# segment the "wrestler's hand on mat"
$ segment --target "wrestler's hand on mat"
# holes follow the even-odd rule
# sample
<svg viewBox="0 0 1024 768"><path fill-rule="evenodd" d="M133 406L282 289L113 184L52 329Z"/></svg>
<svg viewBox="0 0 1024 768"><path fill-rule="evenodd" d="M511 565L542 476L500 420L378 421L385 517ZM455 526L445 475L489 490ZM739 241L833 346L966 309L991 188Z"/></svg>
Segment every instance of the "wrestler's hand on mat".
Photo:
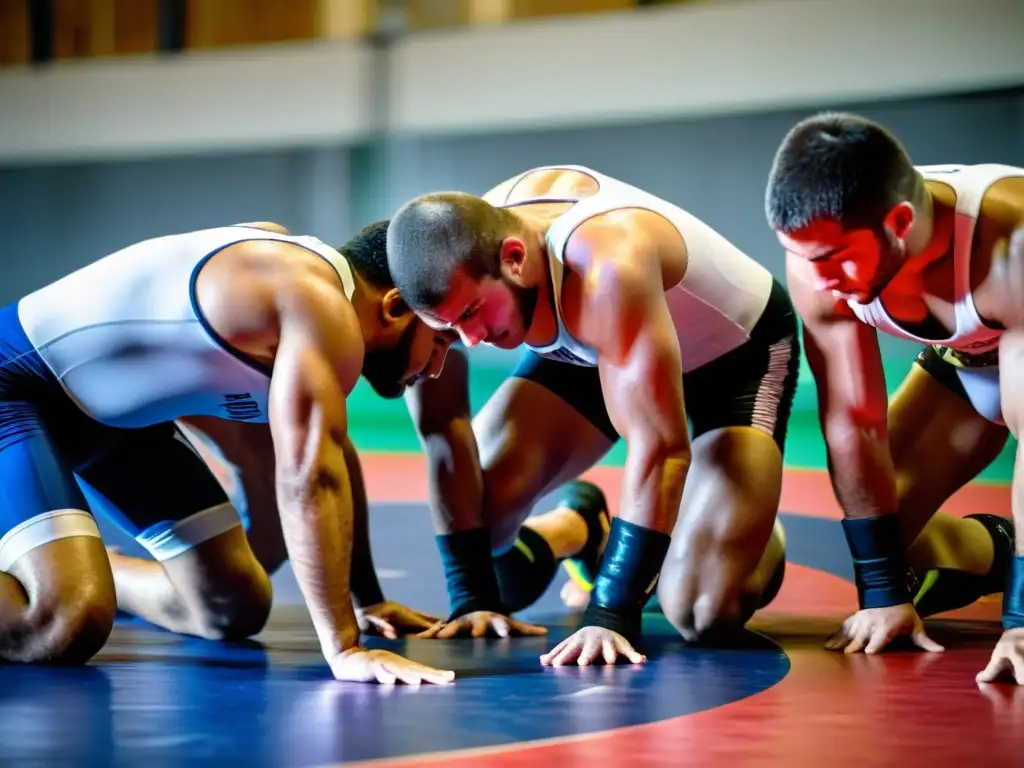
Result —
<svg viewBox="0 0 1024 768"><path fill-rule="evenodd" d="M881 608L862 609L845 621L839 631L832 636L825 644L825 649L855 653L861 651L870 654L879 652L895 639L902 636L909 636L914 645L928 652L940 652L945 649L926 634L923 623L912 603Z"/></svg>
<svg viewBox="0 0 1024 768"><path fill-rule="evenodd" d="M1018 685L1024 685L1024 628L1006 630L995 647L987 667L975 677L978 682L995 682L1005 677L1015 680Z"/></svg>
<svg viewBox="0 0 1024 768"><path fill-rule="evenodd" d="M392 685L399 682L417 686L422 683L445 684L452 682L455 676L453 671L437 669L420 664L385 650L372 650L360 647L353 647L333 657L328 660L335 678L341 681L364 682Z"/></svg>
<svg viewBox="0 0 1024 768"><path fill-rule="evenodd" d="M437 623L439 619L415 611L399 603L386 601L356 610L360 631L366 634L379 635L388 639L395 639L401 635L424 631Z"/></svg>
<svg viewBox="0 0 1024 768"><path fill-rule="evenodd" d="M485 611L479 611L466 614L446 622L441 620L415 637L427 639L449 639L467 635L474 638L485 637L492 634L503 638L516 635L538 636L547 634L547 628L515 620L497 613Z"/></svg>
<svg viewBox="0 0 1024 768"><path fill-rule="evenodd" d="M646 656L636 651L626 639L614 631L599 627L583 627L557 645L550 651L539 657L543 666L562 666L575 663L580 666L588 666L600 658L608 665L615 664L619 657L627 658L631 663L638 664L646 662Z"/></svg>

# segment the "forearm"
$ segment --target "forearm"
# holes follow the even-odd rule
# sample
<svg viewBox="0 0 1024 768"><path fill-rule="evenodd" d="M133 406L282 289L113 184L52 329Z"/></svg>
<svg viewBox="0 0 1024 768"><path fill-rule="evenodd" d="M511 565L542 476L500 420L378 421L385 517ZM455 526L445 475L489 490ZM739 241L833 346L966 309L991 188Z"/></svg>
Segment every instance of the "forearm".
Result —
<svg viewBox="0 0 1024 768"><path fill-rule="evenodd" d="M845 517L853 519L869 518L897 512L897 497L894 467L887 439L881 438L871 429L843 420L840 424L825 425L825 436L828 455L828 468L834 492Z"/></svg>
<svg viewBox="0 0 1024 768"><path fill-rule="evenodd" d="M428 496L435 533L445 535L484 527L487 523L484 506L483 480L475 439L469 417L452 420L442 427L421 437L427 461Z"/></svg>
<svg viewBox="0 0 1024 768"><path fill-rule="evenodd" d="M1000 340L1000 388L1003 416L1008 429L1017 442L1011 492L1011 510L1015 531L1015 552L1003 597L1003 625L1006 630L1024 629L1024 537L1020 533L1024 528L1024 440L1024 315L1020 315L1021 296L1024 291L1024 230L1019 229L1015 235L1017 250L1014 260L1007 264L1013 268L1007 283L1017 288L1008 294L1015 299L1012 303L1018 310L1004 316L1008 329Z"/></svg>
<svg viewBox="0 0 1024 768"><path fill-rule="evenodd" d="M582 624L611 629L635 644L639 639L642 611L654 590L671 542L671 534L677 520L685 481L689 466L689 450L641 451L632 446L628 449L620 513L613 521L602 562Z"/></svg>
<svg viewBox="0 0 1024 768"><path fill-rule="evenodd" d="M836 496L844 513L843 529L853 561L860 605L863 609L887 607L911 602L904 556L906 548L897 512L895 475L889 450L885 441L863 428L849 427L826 434L829 452L829 467Z"/></svg>
<svg viewBox="0 0 1024 768"><path fill-rule="evenodd" d="M456 418L444 427L424 436L423 443L427 457L429 497L437 544L445 573L452 617L483 610L502 612L503 608L491 553L491 537L484 502L483 480L474 436L469 418Z"/></svg>
<svg viewBox="0 0 1024 768"><path fill-rule="evenodd" d="M1002 625L1007 630L1024 629L1024 537L1017 534L1015 544L1015 556L1012 561L1007 583L1003 598ZM1016 531L1024 530L1024 445L1020 441L1020 436L1018 431L1015 435L1018 440L1011 492L1011 511Z"/></svg>
<svg viewBox="0 0 1024 768"><path fill-rule="evenodd" d="M671 449L663 447L650 449L632 444L628 445L619 515L625 521L660 533L671 535L678 517L684 486L690 463L690 456L688 446Z"/></svg>
<svg viewBox="0 0 1024 768"><path fill-rule="evenodd" d="M344 461L340 460L327 472L295 482L279 481L278 493L283 532L293 570L309 611L325 656L331 657L358 644L359 632L351 597L350 580L354 519L350 481Z"/></svg>
<svg viewBox="0 0 1024 768"><path fill-rule="evenodd" d="M368 501L364 479L358 455L350 440L346 440L343 449L351 490L353 517L351 580L350 588L356 604L361 608L381 603L385 600L374 566L369 528L369 518Z"/></svg>
<svg viewBox="0 0 1024 768"><path fill-rule="evenodd" d="M435 533L440 536L482 528L486 522L483 498L483 481L475 436L473 432L469 392L469 362L464 350L453 347L449 352L439 378L423 380L406 393L406 402L427 460L428 496Z"/></svg>
<svg viewBox="0 0 1024 768"><path fill-rule="evenodd" d="M407 393L406 400L427 459L429 505L448 590L452 618L478 611L503 611L491 556L491 539L484 499L484 485L475 436L472 427L468 387L469 375L468 360L462 351L451 349L439 379L422 381Z"/></svg>
<svg viewBox="0 0 1024 768"><path fill-rule="evenodd" d="M897 512L897 501L895 474L887 436L887 414L888 400L881 358L873 331L854 321L836 320L826 324L805 317L803 338L806 357L815 382L820 427L826 444L828 469L832 486L845 518L854 519L869 518Z"/></svg>

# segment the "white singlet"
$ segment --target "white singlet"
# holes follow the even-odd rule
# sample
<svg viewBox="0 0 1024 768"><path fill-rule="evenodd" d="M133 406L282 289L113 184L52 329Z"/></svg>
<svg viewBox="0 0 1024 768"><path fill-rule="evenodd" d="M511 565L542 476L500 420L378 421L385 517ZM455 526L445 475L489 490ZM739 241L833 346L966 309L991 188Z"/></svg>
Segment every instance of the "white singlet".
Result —
<svg viewBox="0 0 1024 768"><path fill-rule="evenodd" d="M1003 424L998 363L998 346L1003 331L986 325L976 308L970 283L970 271L975 229L985 194L991 186L1002 179L1024 176L1024 169L999 164L963 165L943 165L917 166L925 180L932 180L947 184L955 191L957 197L953 241L954 299L955 327L951 335L944 339L926 339L910 333L897 324L886 311L880 297L865 305L849 299L847 304L861 321L887 334L923 344L932 348L940 360L949 364L967 399L981 416L997 424ZM942 380L949 372L930 371Z"/></svg>
<svg viewBox="0 0 1024 768"><path fill-rule="evenodd" d="M954 231L953 251L955 327L951 336L945 339L926 339L910 333L897 324L886 311L880 297L865 305L852 300L846 301L851 309L862 322L890 335L927 345L937 345L971 355L979 355L997 348L1002 331L985 325L974 303L970 282L971 259L975 228L985 194L991 186L1002 179L1024 176L1024 169L999 164L959 165L943 165L917 166L925 181L936 181L949 185L957 195Z"/></svg>
<svg viewBox="0 0 1024 768"><path fill-rule="evenodd" d="M575 201L572 208L553 222L546 235L558 331L556 339L550 345L529 348L540 356L589 367L597 366L597 351L572 337L562 321L560 300L565 244L576 228L590 218L618 209L647 209L662 215L676 227L686 242L687 264L682 281L666 289L666 298L680 345L683 371L688 372L709 363L745 343L768 303L773 284L773 276L766 268L745 254L709 226L678 207L631 185L582 166L561 165L536 168L521 174L520 178L537 171L560 170L578 171L592 177L600 187L594 195ZM538 197L515 203L505 203L506 207L545 202L547 198Z"/></svg>
<svg viewBox="0 0 1024 768"><path fill-rule="evenodd" d="M241 224L149 239L121 249L22 298L18 305L19 322L36 352L80 410L105 425L124 428L142 427L187 416L213 416L238 421L266 423L270 371L232 351L208 326L197 305L194 290L197 273L210 257L230 246L244 241L268 240L292 243L325 258L336 270L350 299L355 285L350 267L338 251L313 237L281 235Z"/></svg>

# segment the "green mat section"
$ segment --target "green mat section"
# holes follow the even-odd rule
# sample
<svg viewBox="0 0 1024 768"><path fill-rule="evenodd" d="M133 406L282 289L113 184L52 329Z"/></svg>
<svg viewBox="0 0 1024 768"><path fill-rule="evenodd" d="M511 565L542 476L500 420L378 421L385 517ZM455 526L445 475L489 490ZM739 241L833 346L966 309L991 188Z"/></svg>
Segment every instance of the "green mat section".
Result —
<svg viewBox="0 0 1024 768"><path fill-rule="evenodd" d="M420 446L403 400L389 401L377 396L364 381L360 381L349 403L349 422L354 441L360 450L380 452L420 452ZM807 363L803 361L788 433L786 463L788 467L825 469L825 448L817 420L815 387ZM470 396L474 411L478 410L514 368L517 357L513 354L474 350L470 353L471 369ZM1002 453L977 479L991 482L1007 483L1012 479L1016 442L1011 439ZM885 359L884 367L891 394L906 374L910 359ZM620 467L625 459L625 446L621 440L601 463Z"/></svg>

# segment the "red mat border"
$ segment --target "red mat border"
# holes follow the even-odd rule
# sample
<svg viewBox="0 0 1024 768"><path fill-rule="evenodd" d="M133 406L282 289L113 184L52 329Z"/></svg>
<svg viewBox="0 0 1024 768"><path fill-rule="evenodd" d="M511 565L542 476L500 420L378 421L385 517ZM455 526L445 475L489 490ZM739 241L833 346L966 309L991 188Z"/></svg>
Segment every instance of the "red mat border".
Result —
<svg viewBox="0 0 1024 768"><path fill-rule="evenodd" d="M380 453L366 453L361 455L369 498L376 502L420 502L428 496L425 458L421 454L405 453L388 454ZM841 512L837 503L826 472L821 470L787 469L784 474L780 508L788 513L837 520L841 520ZM974 482L954 494L942 510L958 516L981 512L1010 516L1010 489L1008 484ZM622 467L598 466L583 475L604 488L614 514L617 508L621 487Z"/></svg>

